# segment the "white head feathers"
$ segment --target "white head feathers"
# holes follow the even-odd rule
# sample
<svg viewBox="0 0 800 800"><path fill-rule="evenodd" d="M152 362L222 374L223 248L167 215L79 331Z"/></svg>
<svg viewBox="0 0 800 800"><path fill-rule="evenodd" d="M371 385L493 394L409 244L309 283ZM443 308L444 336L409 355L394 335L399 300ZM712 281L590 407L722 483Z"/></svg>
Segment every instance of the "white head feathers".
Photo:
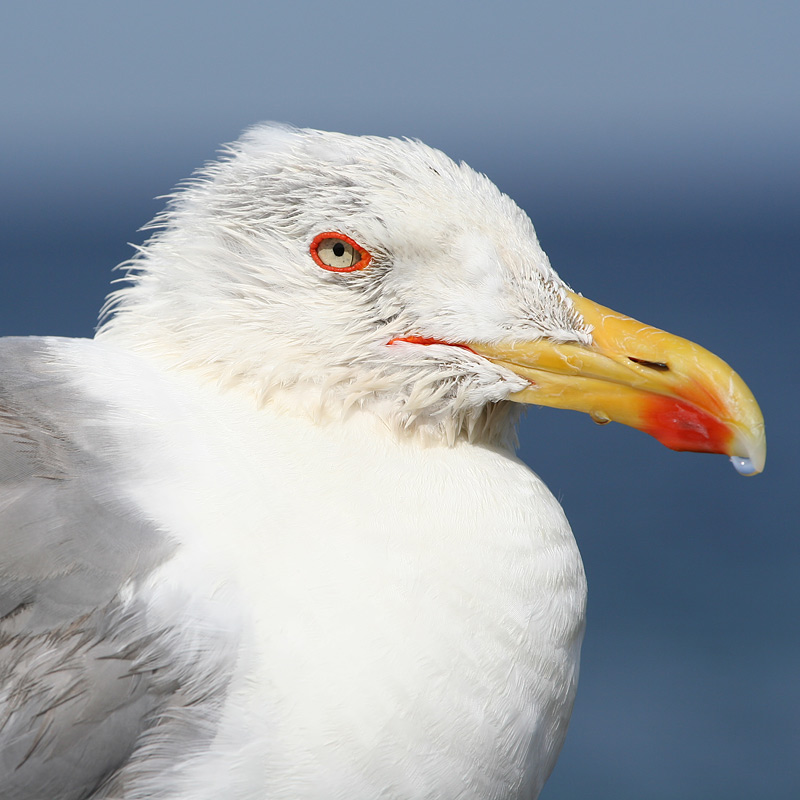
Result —
<svg viewBox="0 0 800 800"><path fill-rule="evenodd" d="M128 264L130 283L110 296L98 336L149 353L177 368L190 368L225 387L239 386L253 393L259 403L282 401L289 392L293 408L304 405L337 413L356 405L373 409L398 427L440 436L503 439L509 430L508 395L524 387L525 380L463 348L388 342L413 336L455 344L546 337L562 341L589 341L590 334L564 294L565 287L550 266L527 216L483 175L416 141L359 137L263 124L252 129L172 196L166 210L148 227L157 231ZM321 269L308 250L315 237L330 230L351 238L372 255L369 267L351 273Z"/></svg>

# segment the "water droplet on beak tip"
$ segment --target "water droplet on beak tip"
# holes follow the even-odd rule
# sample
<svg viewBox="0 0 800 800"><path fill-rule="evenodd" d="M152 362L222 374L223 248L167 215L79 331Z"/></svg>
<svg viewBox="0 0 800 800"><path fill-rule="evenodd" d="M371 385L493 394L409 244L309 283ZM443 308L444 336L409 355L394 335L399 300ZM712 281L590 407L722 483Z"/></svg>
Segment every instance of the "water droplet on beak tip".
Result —
<svg viewBox="0 0 800 800"><path fill-rule="evenodd" d="M737 472L742 475L746 476L750 476L756 473L752 460L750 458L737 456L731 456L730 460Z"/></svg>

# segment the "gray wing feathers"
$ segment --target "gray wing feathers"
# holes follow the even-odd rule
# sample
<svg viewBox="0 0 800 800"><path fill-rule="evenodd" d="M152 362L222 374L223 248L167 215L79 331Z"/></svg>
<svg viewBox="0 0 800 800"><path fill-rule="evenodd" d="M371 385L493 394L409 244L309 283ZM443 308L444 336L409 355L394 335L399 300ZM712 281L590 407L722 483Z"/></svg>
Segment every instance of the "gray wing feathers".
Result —
<svg viewBox="0 0 800 800"><path fill-rule="evenodd" d="M115 492L114 477L120 471L107 461L109 432L99 423L102 412L47 365L45 342L37 339L4 339L0 348L0 618L12 617L28 606L23 625L27 632L44 630L93 609L116 594L121 582L148 572L169 553L164 536L124 504L122 492Z"/></svg>
<svg viewBox="0 0 800 800"><path fill-rule="evenodd" d="M88 797L128 759L151 714L162 700L147 677L130 671L130 664L112 657L116 642L98 635L109 609L104 609L76 624L49 634L19 636L0 647L1 680L4 691L5 708L0 719L0 776L3 797L72 800Z"/></svg>
<svg viewBox="0 0 800 800"><path fill-rule="evenodd" d="M136 746L164 716L193 701L180 695L180 677L169 672L170 631L149 630L143 614L118 599L121 586L144 577L170 554L172 547L165 535L124 501L124 493L115 489L115 465L108 462L110 430L100 422L103 415L53 363L53 341L37 339L0 339L0 794L7 800L76 800L92 797L124 796L120 770L129 762Z"/></svg>

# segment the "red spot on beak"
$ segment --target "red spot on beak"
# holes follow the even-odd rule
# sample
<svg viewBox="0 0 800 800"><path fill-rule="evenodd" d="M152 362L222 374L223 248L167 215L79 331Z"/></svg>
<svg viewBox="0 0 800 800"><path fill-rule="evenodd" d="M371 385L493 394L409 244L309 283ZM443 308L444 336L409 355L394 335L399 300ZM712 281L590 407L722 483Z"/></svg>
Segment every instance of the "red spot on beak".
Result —
<svg viewBox="0 0 800 800"><path fill-rule="evenodd" d="M715 453L726 453L734 434L726 424L694 405L678 399L655 394L644 403L641 413L642 424L641 429L657 439L668 448L678 451L685 451Z"/></svg>

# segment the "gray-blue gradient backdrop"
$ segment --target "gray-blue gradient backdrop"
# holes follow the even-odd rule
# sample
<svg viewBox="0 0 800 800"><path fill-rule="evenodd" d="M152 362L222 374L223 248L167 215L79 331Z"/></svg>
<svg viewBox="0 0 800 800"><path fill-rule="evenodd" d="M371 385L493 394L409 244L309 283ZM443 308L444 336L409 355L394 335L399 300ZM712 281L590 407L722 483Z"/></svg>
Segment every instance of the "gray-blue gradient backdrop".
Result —
<svg viewBox="0 0 800 800"><path fill-rule="evenodd" d="M562 500L584 555L590 586L589 624L576 710L562 757L543 798L633 799L800 798L800 694L798 492L798 373L797 316L800 239L800 5L796 2L494 1L184 2L47 2L6 0L0 13L0 260L0 334L90 335L114 265L128 257L139 227L160 208L160 196L249 124L265 119L349 132L418 137L485 172L529 212L556 269L575 288L591 298L706 345L731 363L749 383L765 411L770 446L766 474L754 479L739 478L723 458L672 453L644 435L616 425L600 428L580 414L532 408L521 430L522 454Z"/></svg>

